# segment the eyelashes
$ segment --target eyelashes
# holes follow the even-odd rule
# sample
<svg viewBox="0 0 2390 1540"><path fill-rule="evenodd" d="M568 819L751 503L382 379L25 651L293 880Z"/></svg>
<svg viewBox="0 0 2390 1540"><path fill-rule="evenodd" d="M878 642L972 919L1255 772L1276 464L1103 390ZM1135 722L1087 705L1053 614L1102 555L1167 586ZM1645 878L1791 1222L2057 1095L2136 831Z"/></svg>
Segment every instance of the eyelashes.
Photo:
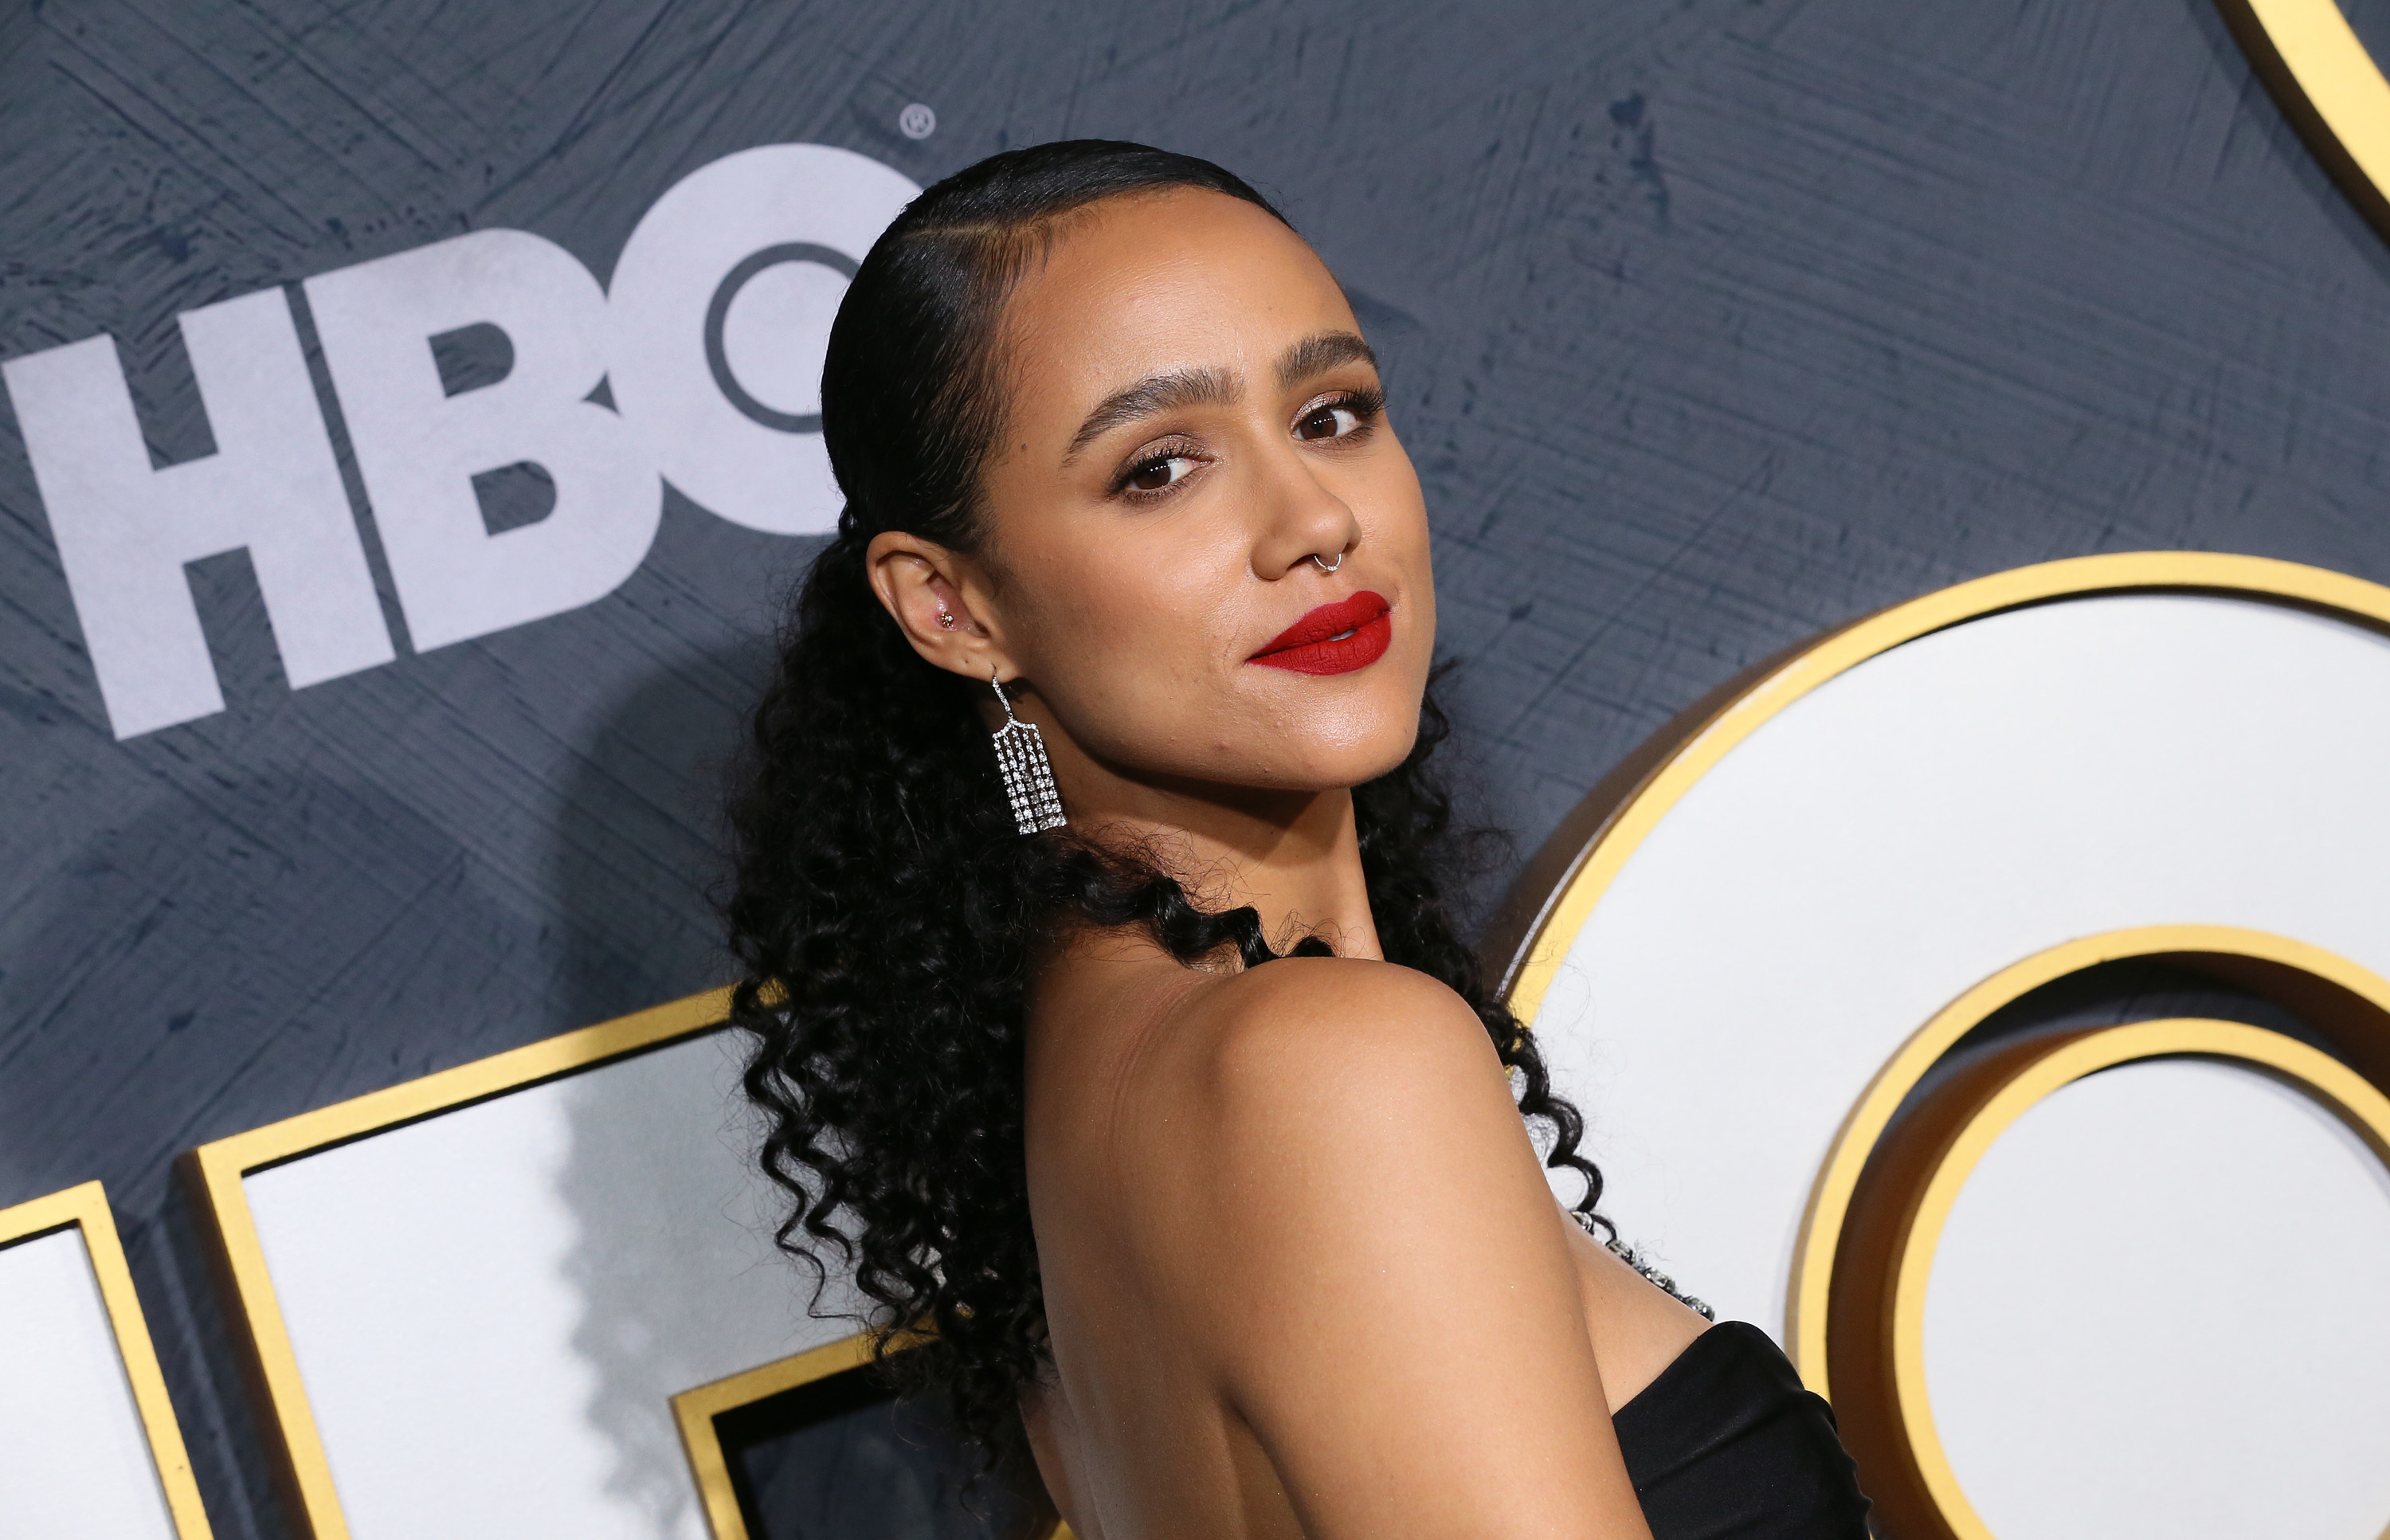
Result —
<svg viewBox="0 0 2390 1540"><path fill-rule="evenodd" d="M1330 392L1306 403L1290 422L1289 434L1300 443L1332 445L1344 441L1364 439L1383 415L1383 391L1376 387ZM1211 458L1198 441L1179 435L1148 445L1130 458L1112 478L1109 493L1137 501L1166 496Z"/></svg>
<svg viewBox="0 0 2390 1540"><path fill-rule="evenodd" d="M1381 389L1371 387L1364 390L1333 393L1307 406L1295 421L1298 429L1322 414L1336 411L1349 412L1356 420L1352 429L1338 437L1364 432L1382 416L1386 400Z"/></svg>
<svg viewBox="0 0 2390 1540"><path fill-rule="evenodd" d="M1117 495L1150 496L1163 494L1191 472L1201 456L1201 448L1192 440L1165 440L1140 452L1114 477L1111 491Z"/></svg>

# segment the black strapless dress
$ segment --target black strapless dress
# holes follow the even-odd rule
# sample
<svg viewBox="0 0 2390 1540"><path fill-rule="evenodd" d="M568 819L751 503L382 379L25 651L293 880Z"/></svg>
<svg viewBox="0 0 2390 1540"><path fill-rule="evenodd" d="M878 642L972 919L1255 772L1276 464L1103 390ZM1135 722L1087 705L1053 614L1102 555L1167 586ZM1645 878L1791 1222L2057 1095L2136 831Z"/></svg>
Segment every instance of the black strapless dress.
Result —
<svg viewBox="0 0 2390 1540"><path fill-rule="evenodd" d="M1867 1540L1869 1503L1858 1489L1855 1464L1840 1444L1832 1413L1824 1401L1803 1387L1792 1366L1765 1332L1744 1322L1725 1322L1710 1328L1613 1417L1624 1460L1656 1540Z"/></svg>

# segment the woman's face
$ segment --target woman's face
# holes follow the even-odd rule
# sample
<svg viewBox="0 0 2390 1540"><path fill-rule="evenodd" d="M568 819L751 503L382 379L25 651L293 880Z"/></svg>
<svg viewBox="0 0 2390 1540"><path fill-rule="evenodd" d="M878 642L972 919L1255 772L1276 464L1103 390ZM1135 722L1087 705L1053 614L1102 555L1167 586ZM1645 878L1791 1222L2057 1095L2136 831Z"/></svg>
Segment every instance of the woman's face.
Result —
<svg viewBox="0 0 2390 1540"><path fill-rule="evenodd" d="M1214 193L1176 190L1112 199L1074 217L1014 290L1003 320L1004 432L983 472L987 537L971 558L939 552L930 563L874 545L880 591L932 662L984 679L990 661L1033 687L1027 714L1045 724L1068 806L1092 777L1308 791L1352 786L1393 768L1411 748L1435 630L1427 524L1418 476L1384 417L1376 366L1340 289L1308 246L1260 208ZM936 604L959 621L941 626Z"/></svg>

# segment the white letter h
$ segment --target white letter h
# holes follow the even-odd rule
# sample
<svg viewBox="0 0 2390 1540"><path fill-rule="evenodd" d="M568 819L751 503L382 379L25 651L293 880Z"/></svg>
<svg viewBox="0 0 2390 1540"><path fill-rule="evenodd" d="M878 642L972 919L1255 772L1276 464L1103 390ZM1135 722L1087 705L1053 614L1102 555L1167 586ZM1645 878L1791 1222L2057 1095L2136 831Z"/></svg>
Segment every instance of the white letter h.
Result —
<svg viewBox="0 0 2390 1540"><path fill-rule="evenodd" d="M289 685L296 688L390 661L394 654L284 293L274 288L184 314L178 319L217 453L153 470L111 339L105 335L1 364L114 734L121 739L222 711L224 701L184 569L194 560L247 547Z"/></svg>

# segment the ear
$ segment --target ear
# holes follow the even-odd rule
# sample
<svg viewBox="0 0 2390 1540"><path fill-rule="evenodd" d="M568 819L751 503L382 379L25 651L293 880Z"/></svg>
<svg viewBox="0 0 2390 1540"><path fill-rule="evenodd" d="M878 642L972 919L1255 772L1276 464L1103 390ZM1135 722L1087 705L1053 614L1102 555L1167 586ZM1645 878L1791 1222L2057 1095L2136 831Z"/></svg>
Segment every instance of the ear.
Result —
<svg viewBox="0 0 2390 1540"><path fill-rule="evenodd" d="M966 557L906 532L886 532L875 536L867 548L867 571L875 592L918 653L935 666L985 683L993 669L1008 674L1014 673L988 622L986 590ZM968 593L978 597L977 608L964 596Z"/></svg>

